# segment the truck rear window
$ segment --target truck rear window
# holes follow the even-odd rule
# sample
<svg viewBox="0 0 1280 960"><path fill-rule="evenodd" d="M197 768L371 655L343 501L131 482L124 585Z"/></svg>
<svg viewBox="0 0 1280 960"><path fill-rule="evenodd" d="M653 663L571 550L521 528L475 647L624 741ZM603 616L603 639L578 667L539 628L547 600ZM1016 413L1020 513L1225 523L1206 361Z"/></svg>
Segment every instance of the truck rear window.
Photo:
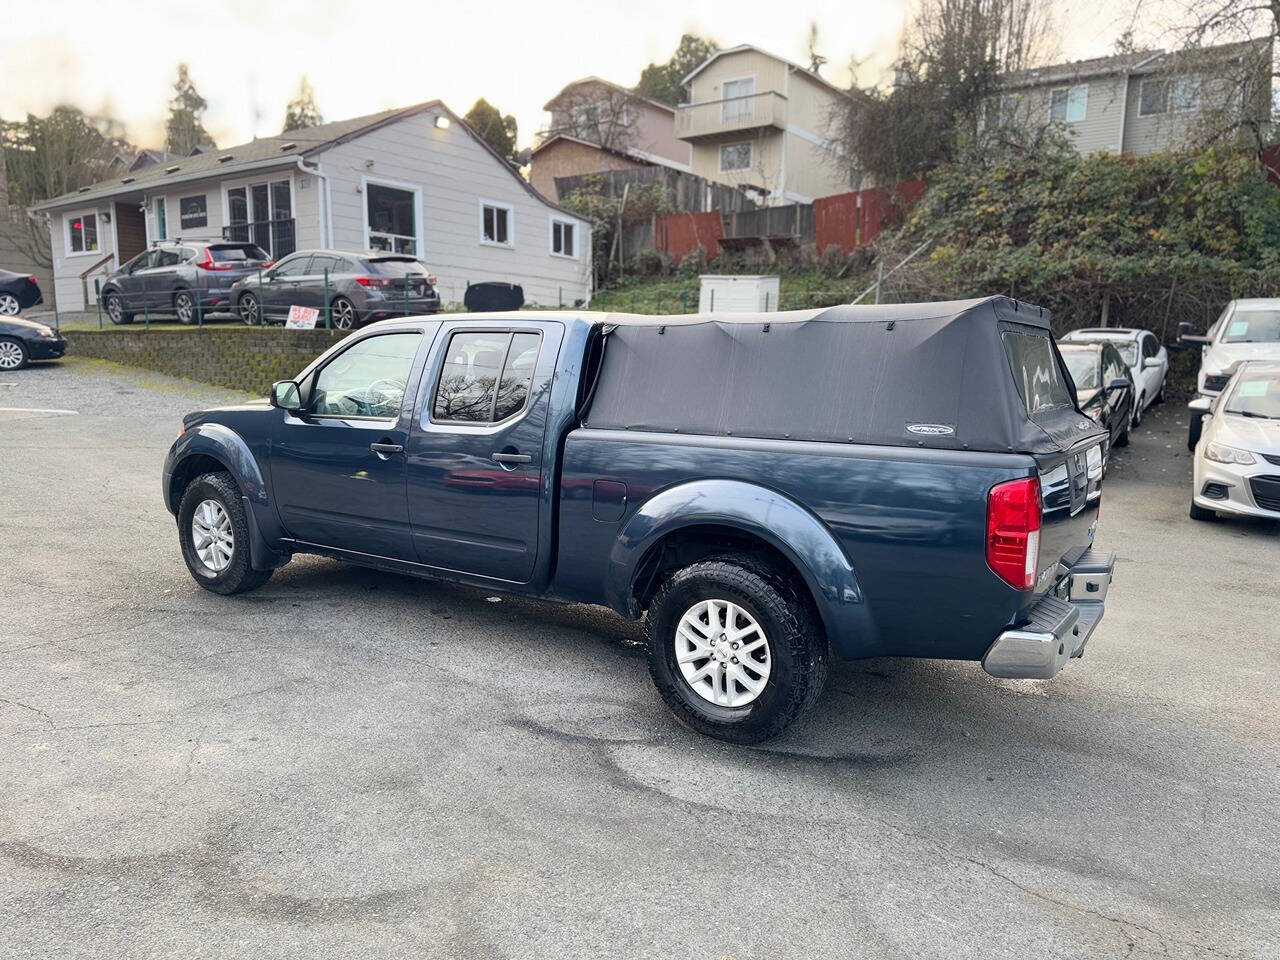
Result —
<svg viewBox="0 0 1280 960"><path fill-rule="evenodd" d="M1047 333L1023 332L1004 330L1001 336L1018 391L1030 416L1049 410L1075 406L1054 352L1053 346Z"/></svg>
<svg viewBox="0 0 1280 960"><path fill-rule="evenodd" d="M230 262L263 261L270 259L269 255L258 246L251 244L247 245L222 245L209 247L210 254L214 262Z"/></svg>

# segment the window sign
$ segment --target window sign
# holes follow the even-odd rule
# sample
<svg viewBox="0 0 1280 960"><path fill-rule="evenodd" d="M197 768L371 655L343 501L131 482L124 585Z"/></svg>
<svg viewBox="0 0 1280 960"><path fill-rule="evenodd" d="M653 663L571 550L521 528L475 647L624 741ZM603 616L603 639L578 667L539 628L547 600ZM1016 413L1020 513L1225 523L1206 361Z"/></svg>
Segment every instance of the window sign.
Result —
<svg viewBox="0 0 1280 960"><path fill-rule="evenodd" d="M183 231L198 228L206 227L208 223L207 210L207 195L200 195L181 198L179 202L180 210L180 224Z"/></svg>

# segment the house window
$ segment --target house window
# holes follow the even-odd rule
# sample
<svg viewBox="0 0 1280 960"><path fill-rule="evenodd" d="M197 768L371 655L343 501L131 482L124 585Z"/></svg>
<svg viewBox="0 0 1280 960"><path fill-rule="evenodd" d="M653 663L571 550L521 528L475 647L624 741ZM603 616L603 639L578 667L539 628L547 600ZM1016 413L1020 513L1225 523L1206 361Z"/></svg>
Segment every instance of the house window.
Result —
<svg viewBox="0 0 1280 960"><path fill-rule="evenodd" d="M725 144L720 147L720 172L727 172L747 170L751 168L752 162L753 145L749 142Z"/></svg>
<svg viewBox="0 0 1280 960"><path fill-rule="evenodd" d="M728 123L747 121L753 116L755 84L755 77L724 81L723 88L722 121Z"/></svg>
<svg viewBox="0 0 1280 960"><path fill-rule="evenodd" d="M370 182L366 182L365 194L369 249L412 255L418 254L416 211L417 197L415 190L403 189Z"/></svg>
<svg viewBox="0 0 1280 960"><path fill-rule="evenodd" d="M167 240L166 199L162 197L155 199L154 203L155 211L155 239L160 240Z"/></svg>
<svg viewBox="0 0 1280 960"><path fill-rule="evenodd" d="M512 206L488 201L481 201L481 243L504 246L514 246L512 224L514 213Z"/></svg>
<svg viewBox="0 0 1280 960"><path fill-rule="evenodd" d="M67 249L69 254L78 254L95 252L99 250L96 213L72 214L68 219L68 238Z"/></svg>
<svg viewBox="0 0 1280 960"><path fill-rule="evenodd" d="M1081 122L1085 119L1087 107L1088 84L1083 84L1065 88L1056 89L1051 92L1051 120L1056 122L1075 123Z"/></svg>
<svg viewBox="0 0 1280 960"><path fill-rule="evenodd" d="M1156 78L1143 80L1140 86L1139 105L1139 116L1149 116L1162 114L1171 111L1183 111L1196 109L1200 102L1200 84L1198 76L1181 76L1170 79L1166 78Z"/></svg>
<svg viewBox="0 0 1280 960"><path fill-rule="evenodd" d="M553 218L551 222L551 252L555 255L572 258L576 258L576 224L571 221L561 220Z"/></svg>

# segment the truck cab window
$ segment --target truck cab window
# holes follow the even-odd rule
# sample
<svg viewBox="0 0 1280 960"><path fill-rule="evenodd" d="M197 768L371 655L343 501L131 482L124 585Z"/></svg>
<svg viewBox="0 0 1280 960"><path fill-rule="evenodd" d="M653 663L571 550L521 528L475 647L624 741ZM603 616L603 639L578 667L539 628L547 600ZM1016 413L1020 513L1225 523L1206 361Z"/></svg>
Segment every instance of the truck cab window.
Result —
<svg viewBox="0 0 1280 960"><path fill-rule="evenodd" d="M374 336L361 340L329 362L317 375L313 394L312 413L316 416L390 418L399 415L408 378L420 339L418 332Z"/></svg>
<svg viewBox="0 0 1280 960"><path fill-rule="evenodd" d="M522 410L527 402L540 339L538 333L459 332L451 337L434 397L433 416L434 420L470 423L488 423L504 420Z"/></svg>

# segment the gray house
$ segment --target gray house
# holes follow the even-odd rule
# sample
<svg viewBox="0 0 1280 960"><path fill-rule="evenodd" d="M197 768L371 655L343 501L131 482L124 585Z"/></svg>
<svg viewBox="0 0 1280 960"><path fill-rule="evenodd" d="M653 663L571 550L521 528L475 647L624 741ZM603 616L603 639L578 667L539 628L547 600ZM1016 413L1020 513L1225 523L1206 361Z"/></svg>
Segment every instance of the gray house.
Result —
<svg viewBox="0 0 1280 960"><path fill-rule="evenodd" d="M1082 155L1099 151L1140 155L1181 148L1195 128L1210 113L1253 117L1262 124L1270 121L1271 46L1269 37L1190 52L1140 51L1010 73L1001 78L1002 95L988 112L987 121L1041 126L1053 120L1063 125Z"/></svg>
<svg viewBox="0 0 1280 960"><path fill-rule="evenodd" d="M255 140L245 144L119 171L111 179L36 205L32 211L49 216L55 292L60 310L93 307L93 280L132 258L154 241L179 238L253 240L278 258L298 249L325 247L354 250L391 250L418 255L439 278L444 303L461 303L468 282L499 280L522 284L528 302L540 305L570 304L589 297L592 272L590 223L545 199L441 102L437 101Z"/></svg>

